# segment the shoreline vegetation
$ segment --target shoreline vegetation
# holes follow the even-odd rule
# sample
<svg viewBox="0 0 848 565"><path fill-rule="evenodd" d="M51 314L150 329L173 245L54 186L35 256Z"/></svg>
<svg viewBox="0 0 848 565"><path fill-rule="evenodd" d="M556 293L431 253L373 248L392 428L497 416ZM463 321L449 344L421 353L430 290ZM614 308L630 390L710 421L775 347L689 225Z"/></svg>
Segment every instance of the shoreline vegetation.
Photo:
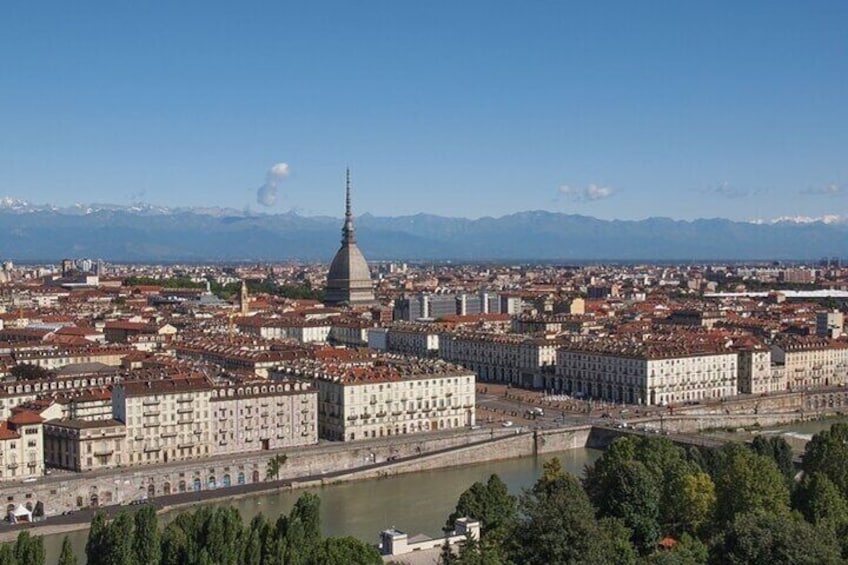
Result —
<svg viewBox="0 0 848 565"><path fill-rule="evenodd" d="M515 496L497 475L472 485L460 496L444 527L449 530L457 518L466 516L481 522L481 539L470 538L457 547L444 545L439 562L445 565L527 565L615 563L626 565L741 565L749 562L774 565L834 565L848 563L848 447L848 424L838 423L812 437L804 452L804 473L795 474L792 450L783 438L759 436L749 445L730 443L717 447L679 447L665 437L631 436L616 438L594 464L588 465L580 478L565 471L556 457L545 463L536 484ZM85 551L89 565L205 565L209 564L280 565L287 564L320 565L376 565L383 562L376 548L351 537L326 537L321 536L318 495L303 492L290 514L267 518L259 514L247 526L233 507L204 508L182 513L160 531L154 507L146 504L133 515L124 510L109 523L102 512L94 515ZM0 545L0 565L44 565L44 549L40 538L23 531L15 543ZM66 537L58 565L77 565Z"/></svg>

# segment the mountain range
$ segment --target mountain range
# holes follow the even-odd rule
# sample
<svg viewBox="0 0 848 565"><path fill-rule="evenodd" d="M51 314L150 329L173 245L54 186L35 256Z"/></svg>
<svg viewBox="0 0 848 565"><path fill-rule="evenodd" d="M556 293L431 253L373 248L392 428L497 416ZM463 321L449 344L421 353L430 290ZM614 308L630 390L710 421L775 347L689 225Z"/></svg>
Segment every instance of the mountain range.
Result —
<svg viewBox="0 0 848 565"><path fill-rule="evenodd" d="M495 218L466 219L423 214L396 217L358 216L356 223L359 246L370 260L410 260L577 261L581 260L662 261L708 260L809 260L827 256L848 257L848 221L841 216L784 218L774 221L737 222L723 219L675 220L660 217L641 220L603 220L585 216L543 211L526 211ZM87 257L126 262L193 261L329 260L338 248L342 219L325 216L302 216L296 213L260 214L224 208L172 208L143 204L129 206L97 204L62 207L38 205L11 198L0 198L0 258L53 262L65 257Z"/></svg>

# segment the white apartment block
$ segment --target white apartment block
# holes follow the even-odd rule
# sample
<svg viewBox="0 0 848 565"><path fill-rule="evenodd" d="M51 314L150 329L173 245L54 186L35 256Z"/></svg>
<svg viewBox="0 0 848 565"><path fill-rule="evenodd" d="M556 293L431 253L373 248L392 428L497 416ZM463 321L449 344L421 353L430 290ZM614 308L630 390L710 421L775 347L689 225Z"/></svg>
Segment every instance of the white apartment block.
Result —
<svg viewBox="0 0 848 565"><path fill-rule="evenodd" d="M333 440L348 441L472 426L475 422L475 377L473 373L440 361L407 360L398 362L376 362L337 364L303 361L281 368L282 375L291 374L309 378L318 389L318 414L319 436Z"/></svg>
<svg viewBox="0 0 848 565"><path fill-rule="evenodd" d="M210 400L212 413L214 454L239 453L315 444L318 440L317 419L317 390L306 381L266 381L216 387Z"/></svg>
<svg viewBox="0 0 848 565"><path fill-rule="evenodd" d="M332 324L327 340L334 344L344 345L350 347L363 347L368 345L368 337L369 325L354 321L346 322L337 321Z"/></svg>
<svg viewBox="0 0 848 565"><path fill-rule="evenodd" d="M504 334L472 333L442 333L439 337L439 357L447 361L457 363L475 372L480 380L528 386L541 386L542 373L552 369L556 362L556 353L557 343L551 340L533 338L517 334Z"/></svg>
<svg viewBox="0 0 848 565"><path fill-rule="evenodd" d="M267 339L294 339L301 343L322 343L328 340L332 327L331 321L324 319L277 318L267 318L251 317L238 320L238 326L241 332L250 335L255 335Z"/></svg>
<svg viewBox="0 0 848 565"><path fill-rule="evenodd" d="M398 324L387 328L386 339L386 350L390 352L421 357L432 357L437 355L439 351L439 334L437 330L426 325Z"/></svg>
<svg viewBox="0 0 848 565"><path fill-rule="evenodd" d="M786 335L777 339L771 348L772 360L777 364L783 366L785 373L786 387L792 390L823 386L842 386L848 383L848 340L832 340L824 337L808 336L792 336Z"/></svg>
<svg viewBox="0 0 848 565"><path fill-rule="evenodd" d="M560 349L557 354L556 378L551 380L552 388L579 397L595 398L609 401L650 405L662 405L732 396L737 393L737 352L716 350L696 352L669 346L617 345L606 342L574 345Z"/></svg>

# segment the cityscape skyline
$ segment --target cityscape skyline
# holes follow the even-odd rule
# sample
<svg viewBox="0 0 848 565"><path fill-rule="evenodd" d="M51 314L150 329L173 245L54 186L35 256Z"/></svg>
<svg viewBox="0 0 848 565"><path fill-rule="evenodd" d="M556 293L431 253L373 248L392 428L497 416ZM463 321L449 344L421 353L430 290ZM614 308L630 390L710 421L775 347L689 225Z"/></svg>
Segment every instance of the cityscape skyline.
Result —
<svg viewBox="0 0 848 565"><path fill-rule="evenodd" d="M425 213L476 218L538 209L612 219L724 217L739 220L846 215L848 187L846 84L848 40L838 27L848 9L840 2L819 2L816 7L758 2L739 7L726 2L700 7L616 4L605 7L548 6L520 12L503 3L483 11L475 3L437 8L393 5L247 8L236 12L217 5L99 10L46 3L14 6L0 25L0 46L6 55L0 85L6 101L0 109L0 194L62 206L76 202L147 203L172 206L217 206L265 211L338 216L341 170L354 167L359 212L381 216Z"/></svg>

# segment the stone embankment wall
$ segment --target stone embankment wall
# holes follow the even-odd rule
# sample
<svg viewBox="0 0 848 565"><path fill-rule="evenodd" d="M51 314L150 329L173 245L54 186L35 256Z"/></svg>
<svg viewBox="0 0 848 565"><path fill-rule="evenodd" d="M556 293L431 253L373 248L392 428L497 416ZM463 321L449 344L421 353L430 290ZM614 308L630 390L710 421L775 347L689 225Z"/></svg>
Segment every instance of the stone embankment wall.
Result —
<svg viewBox="0 0 848 565"><path fill-rule="evenodd" d="M575 428L548 430L533 432L523 432L491 441L461 447L438 453L426 454L411 460L400 461L386 468L358 470L326 480L324 484L384 477L394 475L504 459L532 456L536 454L558 452L587 446L592 426L580 426Z"/></svg>

